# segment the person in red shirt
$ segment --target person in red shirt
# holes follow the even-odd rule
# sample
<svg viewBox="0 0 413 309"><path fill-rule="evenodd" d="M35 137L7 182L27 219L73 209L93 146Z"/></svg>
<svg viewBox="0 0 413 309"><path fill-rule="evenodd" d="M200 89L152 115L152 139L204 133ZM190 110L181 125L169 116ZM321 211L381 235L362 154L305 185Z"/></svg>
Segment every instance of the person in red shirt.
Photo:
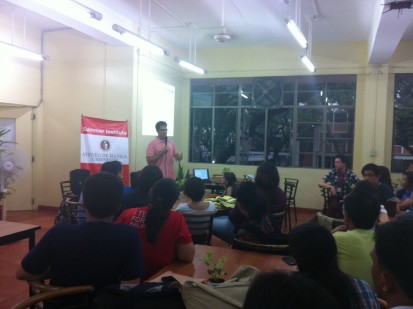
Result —
<svg viewBox="0 0 413 309"><path fill-rule="evenodd" d="M144 257L144 274L143 281L153 275L165 266L176 260L187 262L192 262L195 250L192 240L192 237L182 213L172 211L172 207L179 197L179 189L174 180L164 178L156 182L151 190L149 206L144 207L127 209L121 214L116 223L131 225L137 229L141 237L142 249Z"/></svg>

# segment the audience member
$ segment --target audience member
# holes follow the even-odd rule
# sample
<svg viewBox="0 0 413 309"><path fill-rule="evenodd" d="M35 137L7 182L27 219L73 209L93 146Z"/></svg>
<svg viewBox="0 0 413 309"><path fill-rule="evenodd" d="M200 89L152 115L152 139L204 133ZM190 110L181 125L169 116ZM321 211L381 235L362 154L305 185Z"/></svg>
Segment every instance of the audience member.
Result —
<svg viewBox="0 0 413 309"><path fill-rule="evenodd" d="M296 261L299 271L315 281L329 291L339 304L342 309L352 308L356 309L361 308L380 308L378 301L373 289L366 281L344 274L339 268L337 260L337 248L334 237L326 228L316 223L307 223L299 226L292 230L290 234L289 247L290 253Z"/></svg>
<svg viewBox="0 0 413 309"><path fill-rule="evenodd" d="M398 205L400 209L401 210L405 210L410 209L413 205L413 171L409 172L407 171L403 173L402 178L401 184L402 188L396 190L396 196L398 199Z"/></svg>
<svg viewBox="0 0 413 309"><path fill-rule="evenodd" d="M123 283L128 284L140 284L140 278L143 274L143 259L139 235L136 230L128 226L112 224L113 216L120 204L123 190L123 185L120 178L105 172L101 172L89 177L84 184L83 192L87 218L87 222L81 225L62 224L53 226L32 250L26 255L16 273L17 280L35 280L50 276L50 284L57 286L92 285L99 287Z"/></svg>
<svg viewBox="0 0 413 309"><path fill-rule="evenodd" d="M286 207L286 197L283 191L279 187L279 183L280 179L277 168L271 162L262 162L258 167L256 172L255 183L259 191L260 191L267 201L268 209L268 214L276 213L284 211ZM237 205L229 212L228 216L222 216L214 218L213 226L212 230L214 235L223 240L229 243L231 243L241 225L247 221L247 219L242 213ZM240 188L236 191L239 192Z"/></svg>
<svg viewBox="0 0 413 309"><path fill-rule="evenodd" d="M339 202L345 198L345 196L351 192L351 189L359 180L355 174L352 170L347 168L347 156L338 154L334 158L334 162L335 168L331 170L328 174L324 176L318 184L319 187L330 190L328 203L329 203L328 211L327 215L331 217L335 217L342 218L342 210L340 206Z"/></svg>
<svg viewBox="0 0 413 309"><path fill-rule="evenodd" d="M137 207L147 206L149 203L149 192L152 186L159 180L163 178L162 172L158 166L154 165L147 165L141 170L137 179L137 188L131 192L124 195L122 200L122 204L120 210L117 215L119 215L126 209Z"/></svg>
<svg viewBox="0 0 413 309"><path fill-rule="evenodd" d="M404 309L413 308L413 236L413 226L411 221L396 221L387 223L377 227L375 235L375 246L371 253L373 261L371 272L376 290L379 296L387 302L390 308L397 308Z"/></svg>
<svg viewBox="0 0 413 309"><path fill-rule="evenodd" d="M373 188L373 194L378 200L380 204L384 205L386 201L390 200L395 197L393 191L393 189L384 183L380 182L380 176L381 178L380 170L379 166L373 163L369 163L363 167L361 172L363 176L364 180L368 181Z"/></svg>
<svg viewBox="0 0 413 309"><path fill-rule="evenodd" d="M262 273L255 278L247 292L243 308L246 309L282 309L286 308L291 309L336 309L340 308L337 303L328 291L314 281L305 277L302 274L293 272L269 272L267 273Z"/></svg>
<svg viewBox="0 0 413 309"><path fill-rule="evenodd" d="M216 208L214 202L206 202L202 200L202 199L205 194L205 186L203 182L200 178L196 177L192 177L185 182L183 190L184 197L188 200L186 203L181 203L177 206L176 211L185 212L211 212L216 211Z"/></svg>
<svg viewBox="0 0 413 309"><path fill-rule="evenodd" d="M138 186L138 179L141 172L142 171L134 171L130 173L130 186L132 190L136 189Z"/></svg>
<svg viewBox="0 0 413 309"><path fill-rule="evenodd" d="M223 195L234 197L236 196L237 185L236 184L237 180L235 174L231 172L225 172L223 176L223 182L224 190Z"/></svg>
<svg viewBox="0 0 413 309"><path fill-rule="evenodd" d="M194 247L190 233L183 215L179 212L171 211L172 207L179 197L179 189L174 180L165 178L157 181L153 186L150 192L150 202L149 206L137 208L126 209L117 220L116 223L127 224L136 228L139 232L141 238L144 257L145 273L143 279L146 279L157 272L163 267L171 263L175 260L187 262L191 262L194 254Z"/></svg>
<svg viewBox="0 0 413 309"><path fill-rule="evenodd" d="M406 169L406 171L413 171L413 161L409 163Z"/></svg>
<svg viewBox="0 0 413 309"><path fill-rule="evenodd" d="M391 188L393 188L393 186L391 178L390 169L385 166L379 166L380 174L380 182L381 182L385 184Z"/></svg>
<svg viewBox="0 0 413 309"><path fill-rule="evenodd" d="M372 263L370 256L370 252L374 245L373 238L373 228L377 222L380 211L380 205L376 198L368 191L360 190L356 190L348 195L345 200L344 226L340 226L332 231L337 245L338 253L338 261L340 269L345 273L365 280L372 285L372 279L369 271Z"/></svg>
<svg viewBox="0 0 413 309"><path fill-rule="evenodd" d="M268 209L269 209L267 200L258 189L254 183L242 183L237 194L237 207L247 220L240 225L237 231L236 237L241 240L252 242L270 244L285 244L289 241L286 236L281 234L281 226L274 226L274 222L270 219Z"/></svg>

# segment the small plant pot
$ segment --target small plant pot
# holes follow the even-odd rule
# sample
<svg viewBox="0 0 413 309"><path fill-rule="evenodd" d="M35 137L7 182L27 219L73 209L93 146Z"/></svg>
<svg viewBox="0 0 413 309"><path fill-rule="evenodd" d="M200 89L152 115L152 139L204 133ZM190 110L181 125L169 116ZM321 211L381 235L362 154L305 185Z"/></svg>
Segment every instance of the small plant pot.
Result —
<svg viewBox="0 0 413 309"><path fill-rule="evenodd" d="M220 278L209 278L207 284L208 282L208 285L212 286L216 286L226 281L224 280L226 279Z"/></svg>

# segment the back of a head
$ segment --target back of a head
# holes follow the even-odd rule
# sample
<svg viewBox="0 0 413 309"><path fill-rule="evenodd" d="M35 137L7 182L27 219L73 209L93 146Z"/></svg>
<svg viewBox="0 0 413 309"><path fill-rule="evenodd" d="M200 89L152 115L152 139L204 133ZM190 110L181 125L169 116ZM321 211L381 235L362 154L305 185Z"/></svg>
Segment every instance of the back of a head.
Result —
<svg viewBox="0 0 413 309"><path fill-rule="evenodd" d="M154 165L146 165L141 171L139 175L137 183L138 183L138 187L145 192L149 192L149 191L154 184L159 180L163 178L163 176L162 172L158 166Z"/></svg>
<svg viewBox="0 0 413 309"><path fill-rule="evenodd" d="M413 225L411 221L407 220L402 220L400 221L389 222L378 226L375 232L375 252L381 267L385 270L392 274L401 289L412 302L413 300L413 236Z"/></svg>
<svg viewBox="0 0 413 309"><path fill-rule="evenodd" d="M289 248L291 256L293 256L297 262L298 267L302 272L311 273L327 272L333 270L338 270L337 257L337 248L335 240L330 231L316 223L306 223L296 227L291 231L289 239Z"/></svg>
<svg viewBox="0 0 413 309"><path fill-rule="evenodd" d="M172 179L164 178L157 181L153 186L150 191L150 206L147 214L145 224L146 222L146 235L148 242L155 243L157 239L157 236L164 222L168 217L170 211L177 200L179 196L179 188L177 184Z"/></svg>
<svg viewBox="0 0 413 309"><path fill-rule="evenodd" d="M299 273L279 272L267 272L259 275L254 279L246 295L243 309L254 309L261 308L266 309L277 308L300 309L304 308L319 309L331 309L340 308L329 292L312 280Z"/></svg>
<svg viewBox="0 0 413 309"><path fill-rule="evenodd" d="M374 193L374 187L366 180L361 180L356 184L354 189L353 192L363 191L372 193L373 191Z"/></svg>
<svg viewBox="0 0 413 309"><path fill-rule="evenodd" d="M107 172L111 173L115 175L120 175L118 174L122 172L122 163L119 161L110 161L103 163L103 164L101 168L101 172Z"/></svg>
<svg viewBox="0 0 413 309"><path fill-rule="evenodd" d="M267 200L258 189L256 183L247 182L243 182L240 186L237 191L236 200L237 198L237 203L241 204L248 212L250 219L260 219L261 215L268 211L268 207Z"/></svg>
<svg viewBox="0 0 413 309"><path fill-rule="evenodd" d="M88 212L93 216L97 218L107 218L114 214L118 209L121 202L123 191L123 184L119 177L107 172L99 172L89 177L85 182L83 190L83 194L84 204Z"/></svg>
<svg viewBox="0 0 413 309"><path fill-rule="evenodd" d="M138 179L141 172L142 171L132 171L134 172L130 172L130 185L132 189L136 189L138 186Z"/></svg>
<svg viewBox="0 0 413 309"><path fill-rule="evenodd" d="M223 176L227 181L228 182L228 186L233 186L235 185L237 180L235 174L232 172L225 172Z"/></svg>
<svg viewBox="0 0 413 309"><path fill-rule="evenodd" d="M345 212L348 217L352 222L354 224L355 228L368 230L373 228L378 218L380 211L380 204L378 201L370 192L362 190L355 190L350 194L346 197L344 202Z"/></svg>
<svg viewBox="0 0 413 309"><path fill-rule="evenodd" d="M205 186L203 182L200 178L196 177L192 177L185 182L183 190L184 194L186 195L194 201L196 202L201 201L205 193Z"/></svg>
<svg viewBox="0 0 413 309"><path fill-rule="evenodd" d="M390 170L385 166L379 166L380 174L380 182L387 184L390 187L392 187L392 184Z"/></svg>
<svg viewBox="0 0 413 309"><path fill-rule="evenodd" d="M256 185L265 191L274 190L275 190L275 188L279 186L280 179L277 167L275 165L270 162L266 161L263 161L258 167L256 171L255 181Z"/></svg>

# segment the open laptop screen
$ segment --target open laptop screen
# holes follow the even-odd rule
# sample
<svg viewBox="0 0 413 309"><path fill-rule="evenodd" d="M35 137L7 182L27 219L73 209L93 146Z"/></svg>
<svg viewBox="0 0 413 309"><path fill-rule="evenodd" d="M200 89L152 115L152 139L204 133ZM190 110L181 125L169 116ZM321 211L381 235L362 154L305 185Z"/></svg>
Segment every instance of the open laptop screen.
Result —
<svg viewBox="0 0 413 309"><path fill-rule="evenodd" d="M203 180L204 181L209 181L209 173L208 169L193 169L193 172L194 176L199 178Z"/></svg>

